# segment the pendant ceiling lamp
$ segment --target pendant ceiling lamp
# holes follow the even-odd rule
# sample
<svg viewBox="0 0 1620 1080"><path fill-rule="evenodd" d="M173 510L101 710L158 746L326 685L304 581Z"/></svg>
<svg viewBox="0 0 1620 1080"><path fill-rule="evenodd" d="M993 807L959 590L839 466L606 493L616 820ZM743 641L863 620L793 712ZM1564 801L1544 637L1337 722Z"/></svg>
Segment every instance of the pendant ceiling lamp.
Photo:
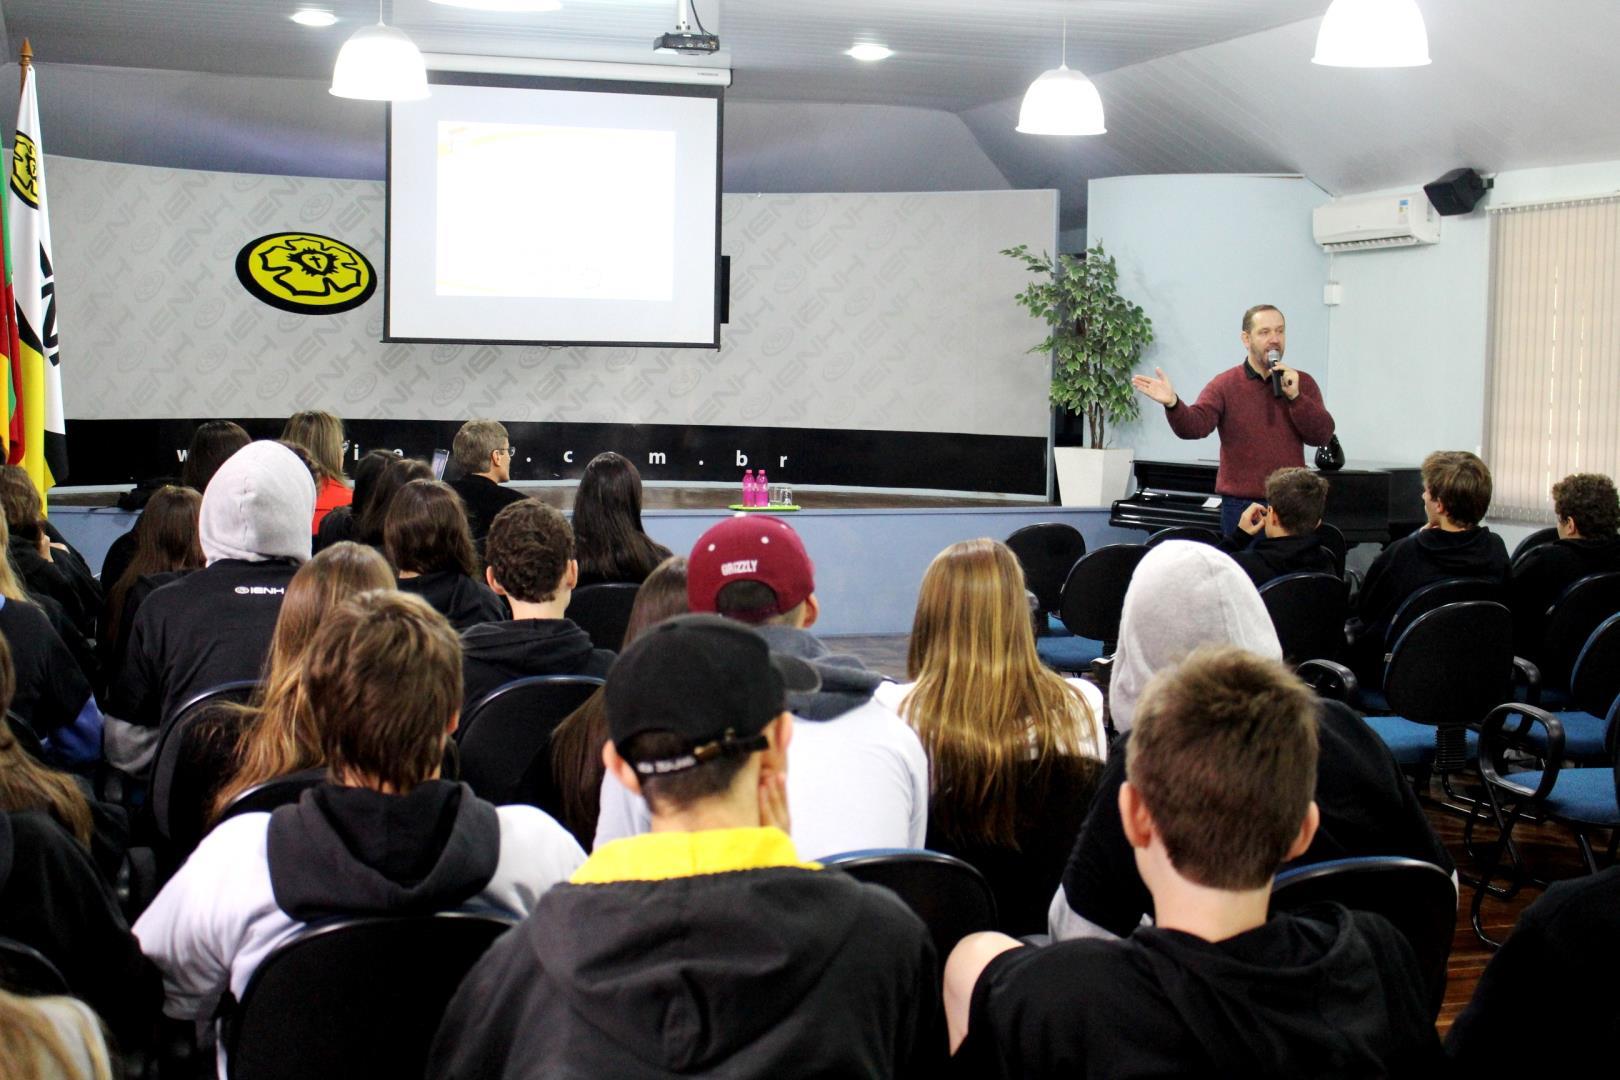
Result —
<svg viewBox="0 0 1620 1080"><path fill-rule="evenodd" d="M404 101L426 98L429 94L425 62L420 51L404 32L384 24L381 0L377 24L357 30L343 45L336 61L330 93L336 96L367 100Z"/></svg>
<svg viewBox="0 0 1620 1080"><path fill-rule="evenodd" d="M1046 71L1031 84L1023 98L1016 130L1021 133L1064 136L1085 136L1105 133L1104 113L1100 96L1092 81L1080 72L1069 68L1066 63L1066 18L1064 22L1062 62L1058 68Z"/></svg>
<svg viewBox="0 0 1620 1080"><path fill-rule="evenodd" d="M1340 67L1385 68L1422 66L1430 63L1426 25L1415 0L1333 0L1322 20L1312 63Z"/></svg>

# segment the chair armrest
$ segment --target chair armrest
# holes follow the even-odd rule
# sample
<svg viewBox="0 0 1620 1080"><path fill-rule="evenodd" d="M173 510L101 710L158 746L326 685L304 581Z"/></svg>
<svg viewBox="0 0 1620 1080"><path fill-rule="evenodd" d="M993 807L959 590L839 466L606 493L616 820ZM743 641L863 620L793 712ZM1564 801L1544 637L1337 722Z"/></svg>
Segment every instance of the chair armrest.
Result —
<svg viewBox="0 0 1620 1080"><path fill-rule="evenodd" d="M1516 676L1522 679L1527 689L1526 702L1531 705L1540 705L1540 700L1542 676L1538 666L1527 658L1514 656L1513 663Z"/></svg>
<svg viewBox="0 0 1620 1080"><path fill-rule="evenodd" d="M1523 800L1530 806L1538 805L1552 789L1556 782L1564 755L1566 737L1561 721L1554 715L1538 707L1519 703L1508 703L1494 707L1482 723L1478 756L1478 768L1484 782ZM1527 731L1532 724L1541 724L1549 735L1545 763L1538 786L1533 789L1502 776L1495 765L1497 752L1505 748L1507 740L1502 730L1508 718L1517 714L1524 718L1516 728L1516 733Z"/></svg>
<svg viewBox="0 0 1620 1080"><path fill-rule="evenodd" d="M1315 659L1302 662L1296 669L1296 674L1312 688L1319 696L1347 703L1355 699L1359 691L1359 683L1353 672L1346 666L1330 660Z"/></svg>

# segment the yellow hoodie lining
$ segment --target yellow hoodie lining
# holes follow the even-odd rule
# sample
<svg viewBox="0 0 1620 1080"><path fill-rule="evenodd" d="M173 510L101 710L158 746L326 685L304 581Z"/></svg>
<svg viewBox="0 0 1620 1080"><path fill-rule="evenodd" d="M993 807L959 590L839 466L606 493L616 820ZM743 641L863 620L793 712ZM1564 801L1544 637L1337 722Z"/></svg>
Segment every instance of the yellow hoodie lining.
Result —
<svg viewBox="0 0 1620 1080"><path fill-rule="evenodd" d="M789 836L773 826L700 831L650 833L612 841L595 850L570 879L573 884L600 884L629 881L654 881L771 867L794 867L811 870L822 869L819 863L801 861Z"/></svg>

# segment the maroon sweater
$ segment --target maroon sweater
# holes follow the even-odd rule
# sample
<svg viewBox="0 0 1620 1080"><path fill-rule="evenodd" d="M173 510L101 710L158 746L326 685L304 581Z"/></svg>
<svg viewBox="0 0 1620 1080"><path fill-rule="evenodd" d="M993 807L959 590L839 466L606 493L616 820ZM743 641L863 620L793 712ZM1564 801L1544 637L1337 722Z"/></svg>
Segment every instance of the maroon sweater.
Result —
<svg viewBox="0 0 1620 1080"><path fill-rule="evenodd" d="M1309 375L1299 371L1300 389L1296 399L1273 398L1269 379L1255 375L1247 361L1214 377L1192 405L1179 400L1165 411L1172 430L1182 439L1198 439L1218 429L1221 441L1215 490L1218 494L1263 499L1266 478L1274 469L1304 465L1303 445L1326 445L1334 431L1334 420L1326 410L1317 384Z"/></svg>

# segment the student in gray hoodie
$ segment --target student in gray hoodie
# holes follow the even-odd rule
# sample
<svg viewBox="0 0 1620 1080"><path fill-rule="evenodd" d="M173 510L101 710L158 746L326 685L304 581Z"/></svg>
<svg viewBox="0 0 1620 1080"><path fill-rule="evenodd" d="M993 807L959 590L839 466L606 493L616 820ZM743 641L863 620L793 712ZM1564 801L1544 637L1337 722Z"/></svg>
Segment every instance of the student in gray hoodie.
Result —
<svg viewBox="0 0 1620 1080"><path fill-rule="evenodd" d="M152 592L139 609L130 632L122 668L112 679L107 704L106 754L110 763L133 773L150 759L159 729L181 705L200 692L225 683L259 678L288 582L312 552L308 524L315 504L315 484L312 474L286 445L262 440L239 449L216 471L203 495L199 520L200 540L208 565Z"/></svg>

